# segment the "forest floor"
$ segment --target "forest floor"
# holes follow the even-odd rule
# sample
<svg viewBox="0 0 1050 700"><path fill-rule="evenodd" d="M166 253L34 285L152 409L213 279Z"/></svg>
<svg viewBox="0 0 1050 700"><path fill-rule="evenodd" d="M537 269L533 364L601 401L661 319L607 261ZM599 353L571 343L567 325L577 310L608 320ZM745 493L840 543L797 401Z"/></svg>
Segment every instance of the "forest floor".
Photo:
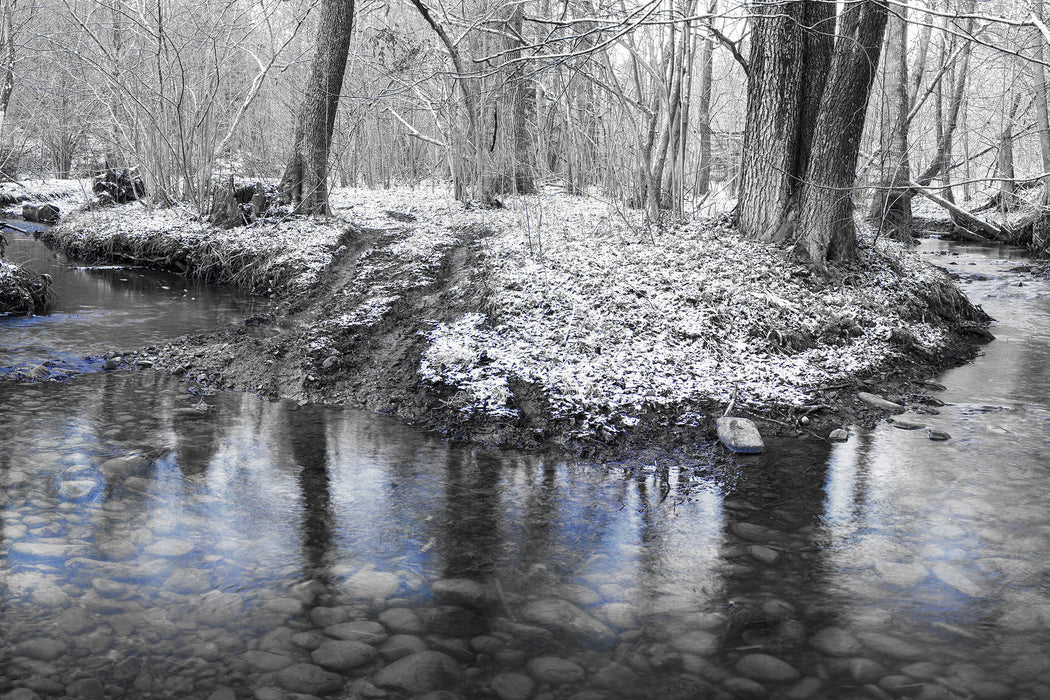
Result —
<svg viewBox="0 0 1050 700"><path fill-rule="evenodd" d="M724 218L648 226L639 214L597 199L553 194L507 198L501 209L475 209L456 202L444 186L384 190L336 189L332 194L333 219L274 218L223 231L179 209L152 210L135 203L113 207L85 207L73 197L60 224L44 235L49 244L77 256L170 269L275 297L275 309L232 330L180 339L163 347L116 349L127 363L185 375L206 385L387 412L457 439L533 449L559 446L582 452L710 444L714 420L732 403L733 413L758 419L764 432L825 438L832 427L877 420L884 415L857 400L857 391L873 391L924 410L930 388L922 383L942 369L973 357L985 320L942 271L902 245L880 239L862 246L861 261L821 278L795 259L787 248L744 240Z"/></svg>

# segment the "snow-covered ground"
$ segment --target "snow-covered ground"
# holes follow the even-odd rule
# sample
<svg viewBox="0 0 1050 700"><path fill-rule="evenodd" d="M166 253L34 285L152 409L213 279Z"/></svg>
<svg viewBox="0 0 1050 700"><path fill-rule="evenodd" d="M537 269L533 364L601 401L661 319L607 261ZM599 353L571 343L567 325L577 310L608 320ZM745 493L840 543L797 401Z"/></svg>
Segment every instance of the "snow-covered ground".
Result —
<svg viewBox="0 0 1050 700"><path fill-rule="evenodd" d="M693 221L660 228L647 226L640 214L597 199L554 194L506 198L502 210L464 208L444 186L385 190L337 189L330 196L335 220L300 218L272 220L233 230L216 229L178 209L157 210L136 204L78 212L66 224L87 248L102 250L120 241L135 248L212 250L210 258L264 260L290 272L283 278L293 291L309 289L332 260L349 225L404 232L390 252L423 268L434 265L471 230L491 232L473 242L489 292L488 305L455 321L432 325L419 371L425 380L451 387L467 398L459 409L468 414L511 417L516 411L508 382L513 377L543 387L557 417L575 417L581 434L620 431L651 410L675 410L688 423L691 411L715 403L757 407L805 405L820 387L880 369L902 358L907 347L934 355L949 339L940 318L929 312L930 294L944 294L946 276L898 244L883 240L864 248L862 263L841 272L827 285L781 248L744 240L724 221ZM379 285L347 323L375 324L397 298L398 290ZM361 267L362 279L377 272ZM362 254L359 266L375 264Z"/></svg>

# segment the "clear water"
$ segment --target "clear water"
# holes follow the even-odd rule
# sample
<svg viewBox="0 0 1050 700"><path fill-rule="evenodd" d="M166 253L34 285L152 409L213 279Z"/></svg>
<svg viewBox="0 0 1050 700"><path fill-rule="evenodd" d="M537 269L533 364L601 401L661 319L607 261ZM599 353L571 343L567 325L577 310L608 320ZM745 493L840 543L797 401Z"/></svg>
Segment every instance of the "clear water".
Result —
<svg viewBox="0 0 1050 700"><path fill-rule="evenodd" d="M32 237L9 230L4 233L9 242L6 257L9 261L52 276L58 302L50 314L40 316L0 318L0 374L47 362L60 369L79 371L98 369L100 361L85 358L111 352L124 352L159 343L186 334L207 332L237 323L245 317L266 306L266 301L246 296L232 289L203 284L179 276L133 267L91 265L69 259L52 251ZM42 226L18 221L18 227L32 232Z"/></svg>
<svg viewBox="0 0 1050 700"><path fill-rule="evenodd" d="M188 384L151 372L91 373L64 384L0 384L0 601L0 693L25 688L46 697L280 698L304 693L342 697L417 697L441 688L463 698L840 698L906 694L927 698L1050 698L1050 487L1047 430L1050 425L1050 286L1012 271L1011 251L973 251L946 256L944 244L930 243L930 259L974 279L963 284L997 321L994 341L977 361L944 374L941 414L920 419L953 437L946 443L884 425L835 446L794 440L772 441L768 454L741 460L731 476L700 459L662 468L591 464L457 447L380 416L275 402L244 394L207 395L205 412ZM360 665L328 672L316 645L339 634L336 620L377 622L376 654ZM451 667L413 686L400 658L404 648L438 651ZM449 593L463 578L483 585L484 601ZM578 670L553 680L550 657L571 662ZM337 686L310 685L301 674L314 675Z"/></svg>

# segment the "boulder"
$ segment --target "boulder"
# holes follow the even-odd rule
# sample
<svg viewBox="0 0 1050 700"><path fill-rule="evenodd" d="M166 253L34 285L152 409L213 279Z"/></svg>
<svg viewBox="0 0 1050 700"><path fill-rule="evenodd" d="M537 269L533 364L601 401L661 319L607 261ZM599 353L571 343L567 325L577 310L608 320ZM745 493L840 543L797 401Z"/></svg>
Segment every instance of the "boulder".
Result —
<svg viewBox="0 0 1050 700"><path fill-rule="evenodd" d="M559 633L578 638L583 638L602 643L611 643L615 641L615 634L612 629L566 600L558 598L547 598L528 603L522 610L522 617L527 621Z"/></svg>
<svg viewBox="0 0 1050 700"><path fill-rule="evenodd" d="M761 453L764 449L764 444L757 426L749 419L737 417L721 417L716 422L716 427L718 438L727 448L734 452L746 454L754 454Z"/></svg>

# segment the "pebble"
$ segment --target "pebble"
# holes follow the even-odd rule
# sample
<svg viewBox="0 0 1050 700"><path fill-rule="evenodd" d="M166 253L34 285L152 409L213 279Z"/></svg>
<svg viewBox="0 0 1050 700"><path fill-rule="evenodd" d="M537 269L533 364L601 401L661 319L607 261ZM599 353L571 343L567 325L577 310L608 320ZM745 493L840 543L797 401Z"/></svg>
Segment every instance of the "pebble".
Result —
<svg viewBox="0 0 1050 700"><path fill-rule="evenodd" d="M387 639L388 635L384 627L377 622L359 620L341 623L324 628L324 633L330 637L341 640L362 642L374 645L379 645Z"/></svg>
<svg viewBox="0 0 1050 700"><path fill-rule="evenodd" d="M686 633L672 640L671 645L677 651L702 657L714 653L719 647L719 639L716 634L703 630L696 630Z"/></svg>
<svg viewBox="0 0 1050 700"><path fill-rule="evenodd" d="M378 621L391 633L399 634L418 635L425 633L426 629L422 620L417 612L408 608L390 608L379 614Z"/></svg>
<svg viewBox="0 0 1050 700"><path fill-rule="evenodd" d="M392 636L380 645L378 649L378 653L385 661L390 662L396 661L412 654L427 650L428 646L424 640L418 637L409 635L398 634Z"/></svg>
<svg viewBox="0 0 1050 700"><path fill-rule="evenodd" d="M492 588L488 585L472 579L460 578L435 580L431 585L431 591L438 599L451 604L480 609L486 609L498 603L498 599Z"/></svg>

